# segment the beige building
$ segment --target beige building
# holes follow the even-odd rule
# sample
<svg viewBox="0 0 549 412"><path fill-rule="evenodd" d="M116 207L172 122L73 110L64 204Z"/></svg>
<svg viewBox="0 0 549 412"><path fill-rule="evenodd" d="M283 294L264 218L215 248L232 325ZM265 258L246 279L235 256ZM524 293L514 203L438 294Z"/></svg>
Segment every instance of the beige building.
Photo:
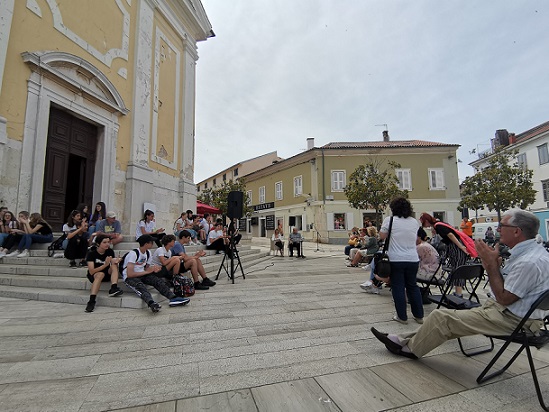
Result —
<svg viewBox="0 0 549 412"><path fill-rule="evenodd" d="M349 229L355 226L361 227L365 218L375 219L375 210L359 210L351 208L343 191L350 175L358 166L375 158L399 163L402 167L396 171L402 189L407 189L416 214L426 211L454 225L458 225L461 219L457 209L460 199L456 150L460 145L415 140L405 141L390 141L387 133L384 141L374 142L335 142L316 148L312 138L308 139L308 150L246 176L248 197L255 213L240 225L254 236L270 237L275 227L281 226L285 234L289 233L292 227L297 227L308 240L335 243L346 243Z"/></svg>
<svg viewBox="0 0 549 412"><path fill-rule="evenodd" d="M272 152L243 161L231 166L212 176L196 184L198 193L202 191L220 186L223 182L231 180L235 181L249 174L284 159L277 156L277 151Z"/></svg>
<svg viewBox="0 0 549 412"><path fill-rule="evenodd" d="M195 74L197 58L197 43L214 35L200 0L2 0L0 4L0 202L15 212L21 210L38 211L58 229L70 211L81 201L93 207L97 201L104 201L109 209L117 212L125 230L133 228L147 206L156 209L158 224L166 227L180 211L195 205L194 160Z"/></svg>

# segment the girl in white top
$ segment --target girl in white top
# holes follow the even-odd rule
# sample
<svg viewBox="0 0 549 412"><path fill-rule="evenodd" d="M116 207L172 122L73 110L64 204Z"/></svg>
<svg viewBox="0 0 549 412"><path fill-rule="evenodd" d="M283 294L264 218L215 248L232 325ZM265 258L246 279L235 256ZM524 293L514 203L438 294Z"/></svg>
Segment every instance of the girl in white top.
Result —
<svg viewBox="0 0 549 412"><path fill-rule="evenodd" d="M272 240L278 251L283 258L284 255L284 251L283 253L284 245L284 238L282 232L277 228L272 236Z"/></svg>
<svg viewBox="0 0 549 412"><path fill-rule="evenodd" d="M149 235L153 237L154 241L158 247L161 247L161 240L164 235L165 237L164 228L156 229L155 216L153 211L147 209L144 214L143 219L138 222L136 229L136 240L143 235Z"/></svg>

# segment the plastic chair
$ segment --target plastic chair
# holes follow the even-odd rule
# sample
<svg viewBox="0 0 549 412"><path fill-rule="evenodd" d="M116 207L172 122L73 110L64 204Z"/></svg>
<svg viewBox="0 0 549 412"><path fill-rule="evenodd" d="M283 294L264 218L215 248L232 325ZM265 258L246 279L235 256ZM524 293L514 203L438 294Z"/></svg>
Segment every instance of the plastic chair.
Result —
<svg viewBox="0 0 549 412"><path fill-rule="evenodd" d="M547 328L548 318L544 317L544 328L540 330L538 334L534 335L524 326L536 309L545 311L549 310L549 290L547 290L535 301L529 310L519 323L513 332L508 336L487 336L496 339L505 340L505 342L476 380L478 383L482 383L505 372L514 362L523 351L526 350L531 373L539 402L544 411L549 411L548 407L545 404L540 388L530 348L535 347L539 350L549 342L549 331ZM515 353L503 368L492 373L488 374L490 370L509 346L512 342L521 345Z"/></svg>

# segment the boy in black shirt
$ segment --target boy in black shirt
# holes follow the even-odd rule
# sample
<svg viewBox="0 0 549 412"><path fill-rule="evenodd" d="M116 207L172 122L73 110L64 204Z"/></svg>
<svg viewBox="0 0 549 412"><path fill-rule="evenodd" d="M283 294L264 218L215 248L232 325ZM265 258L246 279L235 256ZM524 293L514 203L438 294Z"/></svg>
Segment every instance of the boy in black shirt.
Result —
<svg viewBox="0 0 549 412"><path fill-rule="evenodd" d="M86 312L93 312L95 306L97 293L98 293L102 282L111 281L111 287L109 291L109 296L113 297L122 295L123 291L119 289L117 285L119 276L118 265L120 258L116 258L114 252L110 247L110 238L105 235L98 235L95 240L97 248L90 250L86 258L88 270L87 277L92 284L90 295L90 299L86 307Z"/></svg>

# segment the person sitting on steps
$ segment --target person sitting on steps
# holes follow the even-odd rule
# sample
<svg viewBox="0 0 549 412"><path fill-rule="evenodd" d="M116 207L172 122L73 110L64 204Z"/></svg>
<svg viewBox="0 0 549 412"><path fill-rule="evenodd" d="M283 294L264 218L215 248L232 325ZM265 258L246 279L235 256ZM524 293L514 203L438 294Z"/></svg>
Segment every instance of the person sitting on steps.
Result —
<svg viewBox="0 0 549 412"><path fill-rule="evenodd" d="M96 297L100 289L102 282L111 282L111 287L108 293L111 297L121 296L124 292L117 286L119 277L118 264L121 258L116 258L114 252L110 247L110 238L105 235L98 235L95 239L96 247L88 252L86 259L88 269L87 276L88 280L92 283L89 302L87 304L85 311L89 313L94 311L96 303Z"/></svg>
<svg viewBox="0 0 549 412"><path fill-rule="evenodd" d="M172 250L172 254L175 256L179 256L182 262L180 273L183 273L188 270L191 272L194 284L196 290L206 290L216 285L216 282L211 280L207 277L205 269L200 258L206 255L206 252L202 250L197 251L194 255L187 255L185 249L185 245L189 245L191 240L191 234L186 230L182 230L179 235L179 240L175 244ZM202 279L202 283L199 279L199 275Z"/></svg>

